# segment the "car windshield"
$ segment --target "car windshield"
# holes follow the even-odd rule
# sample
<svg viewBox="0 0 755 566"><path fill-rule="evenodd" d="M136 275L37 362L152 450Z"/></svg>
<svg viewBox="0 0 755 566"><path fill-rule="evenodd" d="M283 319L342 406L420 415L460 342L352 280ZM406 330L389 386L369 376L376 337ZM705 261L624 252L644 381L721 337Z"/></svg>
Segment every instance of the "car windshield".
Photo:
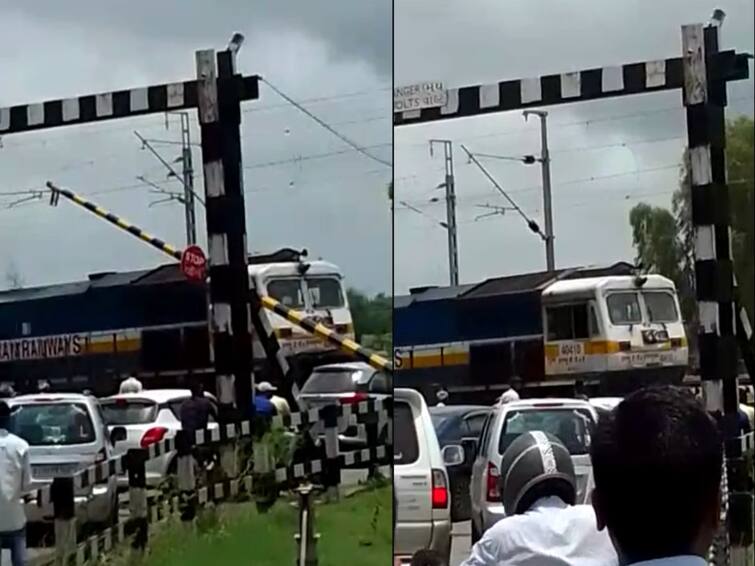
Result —
<svg viewBox="0 0 755 566"><path fill-rule="evenodd" d="M301 394L336 394L353 392L358 389L357 383L362 375L362 370L332 370L314 371L301 390Z"/></svg>
<svg viewBox="0 0 755 566"><path fill-rule="evenodd" d="M12 428L15 433L22 438L31 446L90 444L96 440L95 429L88 408L84 403L38 403L17 405L14 409L12 420Z"/></svg>
<svg viewBox="0 0 755 566"><path fill-rule="evenodd" d="M643 292L643 296L648 316L650 322L661 323L670 323L677 322L679 318L674 298L670 293L664 292L651 292Z"/></svg>
<svg viewBox="0 0 755 566"><path fill-rule="evenodd" d="M147 424L155 421L157 414L157 404L146 400L131 400L120 399L101 402L101 406L106 424L112 426L117 426L141 424Z"/></svg>
<svg viewBox="0 0 755 566"><path fill-rule="evenodd" d="M340 281L335 278L328 278L323 277L319 278L307 278L306 282L313 308L338 308L344 306L344 301Z"/></svg>
<svg viewBox="0 0 755 566"><path fill-rule="evenodd" d="M394 430L401 431L401 434L395 434L393 443L394 461L394 465L407 465L416 462L419 458L419 445L412 410L409 404L404 402L397 402L394 407Z"/></svg>
<svg viewBox="0 0 755 566"><path fill-rule="evenodd" d="M622 325L637 324L642 322L642 315L637 293L613 293L607 297L607 304L611 322L616 325Z"/></svg>
<svg viewBox="0 0 755 566"><path fill-rule="evenodd" d="M583 455L588 453L590 442L590 435L594 423L591 414L588 410L562 408L564 409L534 409L508 412L499 441L499 453L503 454L513 440L523 433L527 432L540 431L552 434L562 441L572 455Z"/></svg>

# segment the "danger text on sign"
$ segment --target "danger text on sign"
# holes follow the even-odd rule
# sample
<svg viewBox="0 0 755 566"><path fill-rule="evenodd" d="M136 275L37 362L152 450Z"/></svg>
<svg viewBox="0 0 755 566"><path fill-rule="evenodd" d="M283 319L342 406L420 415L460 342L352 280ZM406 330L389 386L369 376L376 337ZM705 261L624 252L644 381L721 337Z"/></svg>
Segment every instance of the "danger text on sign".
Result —
<svg viewBox="0 0 755 566"><path fill-rule="evenodd" d="M446 104L447 97L447 93L442 82L425 82L412 85L394 88L394 112L402 112L414 110L420 110L426 108L441 107Z"/></svg>

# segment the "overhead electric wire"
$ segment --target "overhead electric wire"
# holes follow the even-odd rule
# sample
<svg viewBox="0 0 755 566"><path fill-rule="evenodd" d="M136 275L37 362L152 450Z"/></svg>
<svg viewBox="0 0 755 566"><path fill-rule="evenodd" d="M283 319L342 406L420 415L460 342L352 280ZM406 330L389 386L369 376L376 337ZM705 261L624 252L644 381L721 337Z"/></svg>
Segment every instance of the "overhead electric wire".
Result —
<svg viewBox="0 0 755 566"><path fill-rule="evenodd" d="M264 78L260 76L260 81L264 82L271 89L282 98L304 113L324 128L353 148L360 153L371 159L388 167L392 167L392 163L384 160L373 155L337 130L302 105L291 98Z"/></svg>

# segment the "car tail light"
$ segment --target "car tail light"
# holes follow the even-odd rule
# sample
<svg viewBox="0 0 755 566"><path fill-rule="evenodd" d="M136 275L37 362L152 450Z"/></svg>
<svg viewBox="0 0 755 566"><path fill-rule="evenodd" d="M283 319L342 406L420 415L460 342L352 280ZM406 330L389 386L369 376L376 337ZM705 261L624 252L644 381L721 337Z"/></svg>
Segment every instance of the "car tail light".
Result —
<svg viewBox="0 0 755 566"><path fill-rule="evenodd" d="M490 461L487 466L486 479L486 498L488 502L493 502L498 503L501 499L498 482L500 476L498 468Z"/></svg>
<svg viewBox="0 0 755 566"><path fill-rule="evenodd" d="M363 392L357 392L348 396L339 398L340 404L345 405L357 404L368 399L368 395Z"/></svg>
<svg viewBox="0 0 755 566"><path fill-rule="evenodd" d="M168 429L164 427L154 427L145 432L140 442L140 445L142 448L146 448L153 444L157 443L163 440L164 437L168 431Z"/></svg>
<svg viewBox="0 0 755 566"><path fill-rule="evenodd" d="M442 470L434 469L432 471L432 505L433 509L447 509L449 500L448 488L445 474Z"/></svg>
<svg viewBox="0 0 755 566"><path fill-rule="evenodd" d="M631 349L631 342L627 341L623 341L619 342L619 350L623 352L630 351Z"/></svg>

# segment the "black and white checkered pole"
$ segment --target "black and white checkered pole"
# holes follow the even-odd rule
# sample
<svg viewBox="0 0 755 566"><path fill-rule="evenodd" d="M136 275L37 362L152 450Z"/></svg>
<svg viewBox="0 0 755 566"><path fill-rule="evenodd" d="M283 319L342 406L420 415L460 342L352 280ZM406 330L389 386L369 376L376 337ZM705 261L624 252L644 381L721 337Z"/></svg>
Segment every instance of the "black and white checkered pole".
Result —
<svg viewBox="0 0 755 566"><path fill-rule="evenodd" d="M53 506L56 566L66 566L68 558L76 551L77 532L75 515L74 482L74 477L58 477L53 480L51 487L50 495Z"/></svg>
<svg viewBox="0 0 755 566"><path fill-rule="evenodd" d="M728 493L728 532L733 560L741 545L752 545L752 494L748 493L753 470L745 471L738 425L738 406L737 368L738 352L730 223L729 192L727 182L725 117L727 68L727 60L719 53L719 27L696 24L682 27L684 74L683 94L687 117L692 207L692 222L695 234L695 270L699 317L698 338L702 392L706 408L721 419L725 441Z"/></svg>
<svg viewBox="0 0 755 566"><path fill-rule="evenodd" d="M249 308L248 257L247 250L243 185L241 172L240 109L241 77L234 72L234 53L228 51L218 52L216 65L214 49L196 52L198 102L204 173L208 240L211 313L212 349L216 374L216 389L221 408L219 420L222 426L253 414L252 340ZM222 448L221 463L227 474L235 476L235 450L231 447Z"/></svg>
<svg viewBox="0 0 755 566"><path fill-rule="evenodd" d="M149 524L146 479L146 465L149 455L146 449L132 449L127 452L126 461L128 476L129 492L130 530L133 536L132 547L143 552L147 545L149 533Z"/></svg>

